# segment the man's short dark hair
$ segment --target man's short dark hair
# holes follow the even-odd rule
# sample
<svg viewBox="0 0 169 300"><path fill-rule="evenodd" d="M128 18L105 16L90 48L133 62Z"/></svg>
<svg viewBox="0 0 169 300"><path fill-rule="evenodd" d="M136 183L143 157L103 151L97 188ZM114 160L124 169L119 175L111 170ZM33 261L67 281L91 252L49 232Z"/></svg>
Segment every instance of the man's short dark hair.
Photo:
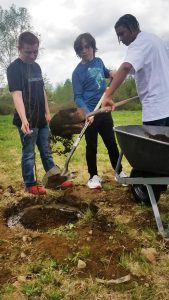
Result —
<svg viewBox="0 0 169 300"><path fill-rule="evenodd" d="M131 33L134 30L140 29L139 26L139 22L137 20L133 15L129 14L126 14L121 17L119 19L116 23L114 27L115 27L116 30L119 26L121 26L126 27Z"/></svg>
<svg viewBox="0 0 169 300"><path fill-rule="evenodd" d="M32 32L26 31L22 33L21 33L18 39L18 47L21 48L22 48L24 44L34 45L37 44L39 45L39 40Z"/></svg>
<svg viewBox="0 0 169 300"><path fill-rule="evenodd" d="M93 48L94 52L94 56L96 51L97 51L96 42L96 41L93 36L89 33L82 33L84 34L80 34L76 39L74 43L74 49L77 55L79 56L82 49L82 41L85 40L85 41L89 46Z"/></svg>

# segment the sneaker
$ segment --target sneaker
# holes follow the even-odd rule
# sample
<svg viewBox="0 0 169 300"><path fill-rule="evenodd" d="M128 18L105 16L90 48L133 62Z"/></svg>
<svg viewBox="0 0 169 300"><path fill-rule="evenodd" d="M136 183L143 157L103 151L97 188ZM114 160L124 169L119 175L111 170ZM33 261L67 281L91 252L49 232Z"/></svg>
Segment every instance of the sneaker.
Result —
<svg viewBox="0 0 169 300"><path fill-rule="evenodd" d="M96 175L95 174L92 178L91 177L87 183L87 186L91 189L98 189L102 188L101 184L101 180L102 181L100 177Z"/></svg>
<svg viewBox="0 0 169 300"><path fill-rule="evenodd" d="M73 187L73 182L71 181L64 181L60 186L61 189L64 190L65 190L69 188Z"/></svg>
<svg viewBox="0 0 169 300"><path fill-rule="evenodd" d="M117 175L121 178L129 177L124 173L126 172L122 171L118 174L116 172L115 177L114 179L116 179L114 180L118 182L118 178ZM122 184L122 186L129 186L126 184Z"/></svg>
<svg viewBox="0 0 169 300"><path fill-rule="evenodd" d="M34 186L30 186L25 188L25 191L32 194L38 195L42 195L46 194L46 190L43 186L35 185Z"/></svg>

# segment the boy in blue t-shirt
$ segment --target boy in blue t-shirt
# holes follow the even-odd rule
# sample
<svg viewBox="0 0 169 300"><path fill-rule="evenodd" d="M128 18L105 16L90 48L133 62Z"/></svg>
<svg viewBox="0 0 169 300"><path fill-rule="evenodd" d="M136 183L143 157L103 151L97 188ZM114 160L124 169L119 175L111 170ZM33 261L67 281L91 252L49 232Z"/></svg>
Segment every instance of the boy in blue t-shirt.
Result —
<svg viewBox="0 0 169 300"><path fill-rule="evenodd" d="M85 109L86 113L92 112L95 108L106 88L106 82L105 78L109 78L113 77L113 73L105 67L103 61L99 58L94 56L97 50L96 45L96 41L90 33L83 33L77 37L74 43L74 49L78 57L81 58L81 62L77 66L73 72L72 77L72 81L74 96L74 100L77 106ZM105 145L108 151L109 156L112 167L115 169L119 155L113 129L113 120L110 112L97 115L94 117L90 117L89 122L90 120L91 125L87 129L85 133L86 145L86 158L88 169L90 176L87 186L92 189L97 188L101 188L101 179L98 175L97 168L97 145L98 133L100 134ZM122 166L120 176L126 176L122 171Z"/></svg>

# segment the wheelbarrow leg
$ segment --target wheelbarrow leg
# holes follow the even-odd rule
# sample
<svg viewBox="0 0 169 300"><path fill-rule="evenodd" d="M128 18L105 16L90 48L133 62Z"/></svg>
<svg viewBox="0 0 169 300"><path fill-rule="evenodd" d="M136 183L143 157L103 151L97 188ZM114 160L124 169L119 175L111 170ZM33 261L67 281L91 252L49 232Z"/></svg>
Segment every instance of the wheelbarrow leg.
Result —
<svg viewBox="0 0 169 300"><path fill-rule="evenodd" d="M158 229L160 234L163 234L161 235L169 237L168 234L169 233L165 231L162 223L159 211L156 200L154 194L153 190L151 185L147 184L146 185L146 186L149 196L151 203L155 218Z"/></svg>
<svg viewBox="0 0 169 300"><path fill-rule="evenodd" d="M147 183L146 180L148 180L148 179L152 181L154 178L150 178L146 179L140 178L143 182L140 182L140 184L144 184L147 189L151 204L156 222L157 227L159 232L163 237L168 238L169 238L169 228L165 230L164 229L161 219L157 203L152 186L152 185ZM121 178L117 176L118 180L119 183L134 184L138 184L138 182L136 182L137 178L127 178ZM121 152L118 159L115 171L117 175L119 174L120 166L122 160L123 154L122 150ZM162 184L166 184L166 181L161 181ZM125 179L125 183L124 180L124 179Z"/></svg>

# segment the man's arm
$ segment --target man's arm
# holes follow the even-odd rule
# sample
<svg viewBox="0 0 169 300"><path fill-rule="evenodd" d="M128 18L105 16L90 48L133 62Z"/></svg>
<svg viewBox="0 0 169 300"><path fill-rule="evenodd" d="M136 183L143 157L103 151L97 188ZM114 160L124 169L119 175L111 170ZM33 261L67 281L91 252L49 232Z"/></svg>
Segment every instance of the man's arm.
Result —
<svg viewBox="0 0 169 300"><path fill-rule="evenodd" d="M126 77L129 73L132 68L132 65L126 62L119 67L119 68L116 73L113 74L113 79L109 87L106 89L104 98L102 104L103 107L108 106L110 106L113 111L114 108L114 102L112 101L112 97L114 93L117 89L122 83Z"/></svg>
<svg viewBox="0 0 169 300"><path fill-rule="evenodd" d="M25 108L22 96L22 92L20 91L13 91L15 92L11 92L11 93L16 110L18 113L20 117L22 123L21 130L22 130L24 134L26 134L30 133L29 123L26 116Z"/></svg>
<svg viewBox="0 0 169 300"><path fill-rule="evenodd" d="M110 80L112 80L114 78L115 72L116 71L111 70L109 73Z"/></svg>

